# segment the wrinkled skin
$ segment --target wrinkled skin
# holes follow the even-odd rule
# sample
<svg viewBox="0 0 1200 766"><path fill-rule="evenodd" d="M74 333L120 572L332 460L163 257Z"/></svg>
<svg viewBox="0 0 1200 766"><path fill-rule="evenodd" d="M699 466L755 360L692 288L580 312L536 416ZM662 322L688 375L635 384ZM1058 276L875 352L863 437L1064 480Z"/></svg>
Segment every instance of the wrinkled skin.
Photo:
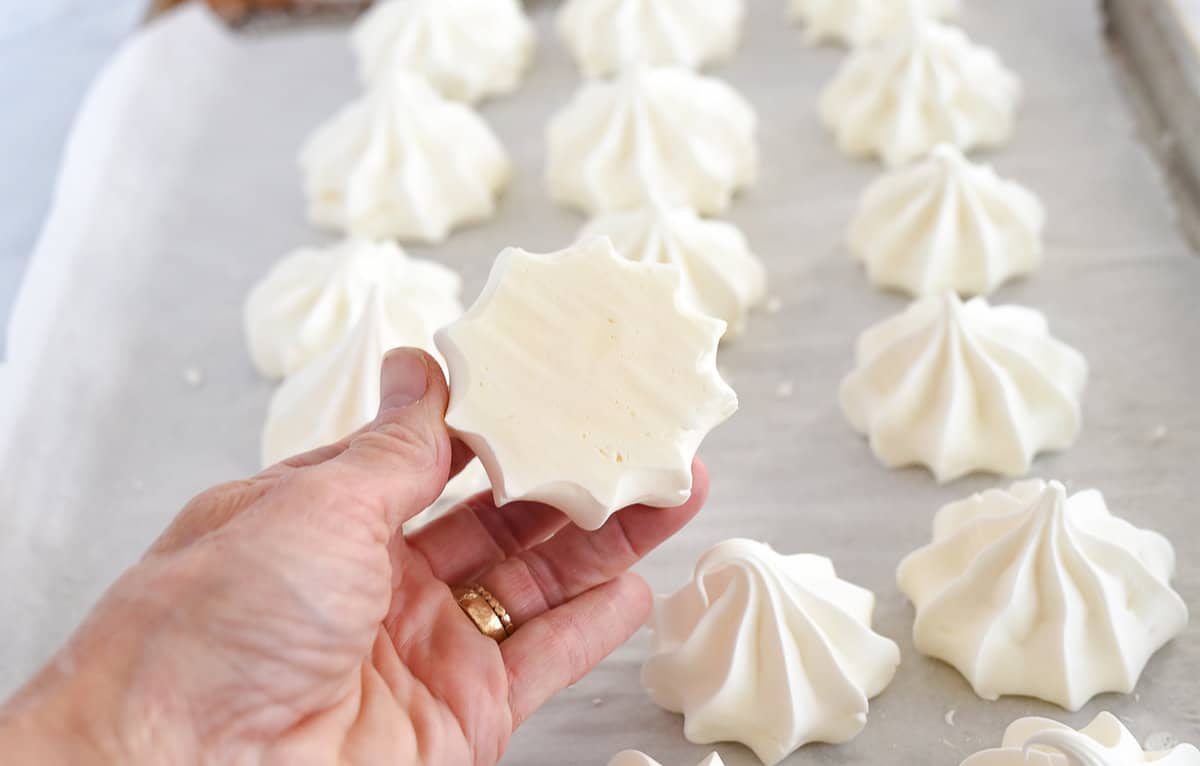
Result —
<svg viewBox="0 0 1200 766"><path fill-rule="evenodd" d="M579 678L638 629L651 606L647 587L628 567L690 520L702 504L708 479L697 462L692 500L677 509L626 508L596 532L581 531L556 510L528 502L496 508L487 495L477 496L420 531L405 535L399 526L438 497L448 477L471 456L448 436L443 422L448 392L439 366L424 353L402 348L388 355L383 370L383 403L376 421L342 442L287 461L249 479L212 488L191 501L143 559L116 582L56 658L0 710L0 750L15 763L396 764L495 764L516 727L553 694ZM509 608L519 629L501 645L482 635L452 599L451 585L479 581Z"/></svg>

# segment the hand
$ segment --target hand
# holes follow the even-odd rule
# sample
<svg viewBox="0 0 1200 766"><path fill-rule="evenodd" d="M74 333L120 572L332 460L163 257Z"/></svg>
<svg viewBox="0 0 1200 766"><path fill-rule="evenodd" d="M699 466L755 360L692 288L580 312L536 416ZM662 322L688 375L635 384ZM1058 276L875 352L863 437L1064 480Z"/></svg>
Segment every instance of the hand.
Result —
<svg viewBox="0 0 1200 766"><path fill-rule="evenodd" d="M585 533L552 508L526 502L495 508L488 495L477 496L420 531L407 536L397 530L439 495L452 471L471 457L444 429L447 388L437 363L420 351L393 350L384 361L382 405L376 421L343 442L287 461L252 478L212 489L193 499L141 561L116 582L57 658L0 711L0 750L17 762L68 763L495 764L516 727L551 696L586 673L644 623L651 601L647 586L627 569L697 513L706 492L706 473L697 462L693 497L678 509L623 509L599 530ZM518 630L502 644L483 636L451 597L450 586L478 581L511 612Z"/></svg>

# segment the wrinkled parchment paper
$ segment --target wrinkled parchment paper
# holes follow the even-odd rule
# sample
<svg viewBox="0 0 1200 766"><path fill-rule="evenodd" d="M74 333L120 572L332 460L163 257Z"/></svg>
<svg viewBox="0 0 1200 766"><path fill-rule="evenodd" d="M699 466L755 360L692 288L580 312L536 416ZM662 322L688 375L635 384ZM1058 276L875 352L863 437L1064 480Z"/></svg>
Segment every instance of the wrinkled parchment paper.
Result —
<svg viewBox="0 0 1200 766"><path fill-rule="evenodd" d="M12 688L52 652L110 581L132 562L193 492L256 469L257 435L271 386L255 375L243 347L240 307L249 285L289 248L329 240L305 224L295 154L305 132L357 92L342 28L322 28L233 36L199 8L168 15L132 40L95 84L70 143L56 201L14 317L0 413L0 694ZM781 551L829 554L841 575L878 593L876 629L901 643L905 660L893 685L872 704L869 727L847 746L805 748L789 764L957 764L966 753L997 742L1010 719L1027 714L1052 715L1079 725L1104 708L1120 713L1140 736L1163 732L1200 742L1200 624L1153 659L1134 697L1104 696L1073 716L1032 700L979 701L955 672L912 651L911 611L893 582L900 556L928 540L932 514L941 503L1002 482L982 476L938 487L923 470L887 471L838 413L834 396L861 328L904 307L904 298L872 289L841 243L857 195L878 168L840 156L816 118L815 99L842 57L839 49L807 49L785 20L783 0L753 0L742 47L734 60L716 69L752 101L761 116L762 177L730 212L767 263L781 310L754 315L747 333L722 351L721 363L742 398L742 409L703 449L715 480L710 504L698 521L639 567L660 593L682 584L700 552L719 539L739 535L768 540ZM1026 82L1026 95L1013 143L992 156L1000 172L1036 189L1049 208L1048 261L1034 277L1003 288L994 298L1045 310L1056 335L1081 349L1092 363L1085 427L1075 449L1037 461L1033 474L1101 488L1114 512L1171 536L1179 555L1178 587L1194 609L1200 601L1200 264L1175 231L1159 175L1139 143L1105 57L1098 10L1090 0L968 0L963 23L975 40L994 46ZM516 160L517 175L494 221L414 252L449 263L465 275L467 301L480 289L494 254L507 244L548 251L568 243L582 220L549 204L543 190L543 124L577 85L578 73L552 32L552 4L533 5L541 35L536 64L520 92L482 108ZM588 677L536 714L515 737L506 764L601 764L622 747L641 747L668 765L696 763L709 749L683 740L680 718L657 709L640 689L637 672L650 644L644 631ZM719 749L730 766L756 762L740 745Z"/></svg>

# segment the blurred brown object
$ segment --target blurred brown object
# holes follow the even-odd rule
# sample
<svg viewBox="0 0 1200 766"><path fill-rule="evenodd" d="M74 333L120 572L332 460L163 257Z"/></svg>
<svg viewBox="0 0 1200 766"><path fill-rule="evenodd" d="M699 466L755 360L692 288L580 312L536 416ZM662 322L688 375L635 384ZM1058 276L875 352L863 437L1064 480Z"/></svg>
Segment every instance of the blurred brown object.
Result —
<svg viewBox="0 0 1200 766"><path fill-rule="evenodd" d="M357 12L371 4L371 0L205 0L215 11L232 23L239 23L257 13L281 12L318 13L340 13ZM151 16L162 12L191 0L154 0Z"/></svg>

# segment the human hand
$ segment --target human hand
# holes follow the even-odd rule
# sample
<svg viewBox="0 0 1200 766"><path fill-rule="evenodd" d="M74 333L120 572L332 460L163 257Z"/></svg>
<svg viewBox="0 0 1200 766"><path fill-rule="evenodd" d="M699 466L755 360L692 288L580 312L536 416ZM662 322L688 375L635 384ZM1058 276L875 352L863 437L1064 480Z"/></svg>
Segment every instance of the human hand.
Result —
<svg viewBox="0 0 1200 766"><path fill-rule="evenodd" d="M114 584L57 658L0 711L0 751L20 762L67 763L495 764L516 727L551 696L586 673L644 623L652 599L644 582L627 569L686 523L699 510L707 490L706 472L697 461L692 499L675 509L625 508L594 533L580 530L553 508L520 502L497 509L488 495L477 496L410 536L398 531L402 523L430 504L470 455L447 435L443 420L448 394L440 367L424 353L403 348L384 360L382 402L377 420L343 442L291 459L250 479L216 487L192 500L141 561ZM500 645L482 634L451 597L451 586L478 581L509 609L518 630Z"/></svg>

